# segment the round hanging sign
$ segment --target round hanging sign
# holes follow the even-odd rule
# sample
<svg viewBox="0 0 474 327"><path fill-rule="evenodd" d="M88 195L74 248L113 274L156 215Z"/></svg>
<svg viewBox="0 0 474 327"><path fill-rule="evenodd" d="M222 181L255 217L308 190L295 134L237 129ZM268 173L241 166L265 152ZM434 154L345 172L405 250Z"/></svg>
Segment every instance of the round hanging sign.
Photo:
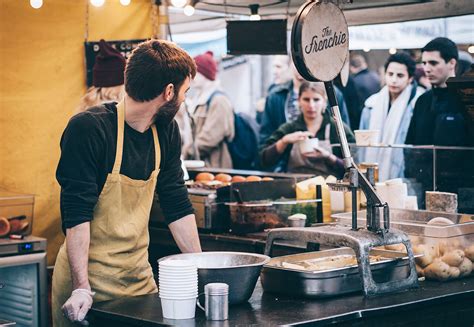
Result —
<svg viewBox="0 0 474 327"><path fill-rule="evenodd" d="M304 78L310 81L321 81L325 82L333 80L341 71L345 63L349 47L349 36L347 22L340 8L331 2L321 2L309 1L300 7L293 24L291 35L291 44L293 60L298 71Z"/></svg>

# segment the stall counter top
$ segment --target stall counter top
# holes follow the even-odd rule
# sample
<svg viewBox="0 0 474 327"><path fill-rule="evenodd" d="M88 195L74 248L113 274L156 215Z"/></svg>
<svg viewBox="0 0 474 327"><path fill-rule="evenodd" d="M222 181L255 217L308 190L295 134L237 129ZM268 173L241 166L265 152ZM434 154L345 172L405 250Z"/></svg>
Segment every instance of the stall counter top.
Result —
<svg viewBox="0 0 474 327"><path fill-rule="evenodd" d="M248 303L229 307L229 320L222 322L207 322L202 310L197 309L195 319L187 320L171 320L163 318L159 296L155 294L126 298L94 304L89 314L91 325L99 326L106 322L115 326L164 326L168 325L187 326L264 326L287 325L312 326L399 326L403 325L416 326L472 326L474 322L474 277L442 283L429 281L421 282L419 288L402 292L366 298L360 293L325 299L312 299L295 298L268 293L264 293L259 281Z"/></svg>

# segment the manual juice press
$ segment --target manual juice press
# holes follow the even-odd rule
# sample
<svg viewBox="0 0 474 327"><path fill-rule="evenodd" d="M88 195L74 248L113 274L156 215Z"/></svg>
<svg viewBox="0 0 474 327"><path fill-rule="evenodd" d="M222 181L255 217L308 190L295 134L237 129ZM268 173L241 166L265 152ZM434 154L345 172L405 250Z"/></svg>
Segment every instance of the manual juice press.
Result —
<svg viewBox="0 0 474 327"><path fill-rule="evenodd" d="M331 110L331 114L336 124L337 134L341 145L346 173L343 181L327 185L334 190L350 190L352 194L352 228L334 225L326 225L317 227L299 228L283 228L271 230L268 235L265 251L266 256L270 254L273 242L277 240L302 240L308 242L316 242L324 245L349 247L353 249L356 256L363 289L365 295L373 295L397 291L418 286L418 282L412 247L408 237L405 233L390 228L390 213L388 204L382 201L373 188L373 172L369 171L369 179L360 171L351 156L335 94L332 80L340 74L347 75L340 71L347 66L348 56L348 27L344 16L340 8L331 2L307 1L299 10L294 21L291 36L291 43L293 60L299 73L308 81L324 82ZM401 243L406 247L409 263L409 274L406 279L377 283L373 279L370 267L369 256L370 248ZM367 224L364 229L357 226L356 192L359 187L367 198ZM383 218L383 226L379 223Z"/></svg>

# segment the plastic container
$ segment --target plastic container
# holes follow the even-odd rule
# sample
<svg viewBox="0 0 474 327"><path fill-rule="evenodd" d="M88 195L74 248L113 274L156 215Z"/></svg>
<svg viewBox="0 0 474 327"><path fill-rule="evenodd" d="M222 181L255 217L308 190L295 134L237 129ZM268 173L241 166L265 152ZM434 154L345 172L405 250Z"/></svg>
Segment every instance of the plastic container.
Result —
<svg viewBox="0 0 474 327"><path fill-rule="evenodd" d="M472 275L474 258L474 215L445 213L420 210L390 209L391 228L397 229L406 233L410 238L415 254L423 254L423 256L416 259L418 274L432 280L439 280L443 281ZM335 223L347 226L351 226L351 213L332 214ZM358 211L358 227L366 226L366 211ZM390 246L385 248L396 250Z"/></svg>
<svg viewBox="0 0 474 327"><path fill-rule="evenodd" d="M12 226L13 229L16 230L15 234L30 235L32 231L34 203L34 195L22 194L11 192L1 189L0 190L0 217L6 218Z"/></svg>
<svg viewBox="0 0 474 327"><path fill-rule="evenodd" d="M354 132L355 136L356 144L360 146L363 146L378 145L380 136L380 130L355 130Z"/></svg>
<svg viewBox="0 0 474 327"><path fill-rule="evenodd" d="M241 203L234 202L225 204L230 208L231 225L232 233L241 234L260 232L266 229L285 227L289 227L288 217L298 213L306 215L308 224L316 222L316 212L317 202L322 201L317 199L309 200L282 199L284 200L245 202Z"/></svg>

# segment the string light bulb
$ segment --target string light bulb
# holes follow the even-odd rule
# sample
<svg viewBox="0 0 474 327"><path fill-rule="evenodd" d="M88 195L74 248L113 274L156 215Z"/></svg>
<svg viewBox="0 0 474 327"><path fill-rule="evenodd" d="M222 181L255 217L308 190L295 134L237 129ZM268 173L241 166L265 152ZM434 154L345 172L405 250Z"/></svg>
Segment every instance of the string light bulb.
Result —
<svg viewBox="0 0 474 327"><path fill-rule="evenodd" d="M252 21L256 21L261 20L261 16L258 14L259 4L253 4L249 5L249 6L251 13L251 14L249 19Z"/></svg>
<svg viewBox="0 0 474 327"><path fill-rule="evenodd" d="M93 6L98 7L100 7L104 5L105 1L106 0L90 0L90 2Z"/></svg>
<svg viewBox="0 0 474 327"><path fill-rule="evenodd" d="M184 7L184 14L187 16L192 16L194 14L195 10L195 9L191 4L190 6L189 4Z"/></svg>
<svg viewBox="0 0 474 327"><path fill-rule="evenodd" d="M121 5L126 6L128 6L131 2L131 0L120 0Z"/></svg>
<svg viewBox="0 0 474 327"><path fill-rule="evenodd" d="M43 0L30 0L30 4L32 8L37 9L41 8L43 4Z"/></svg>
<svg viewBox="0 0 474 327"><path fill-rule="evenodd" d="M171 3L174 7L181 8L185 6L187 2L187 0L171 0Z"/></svg>

